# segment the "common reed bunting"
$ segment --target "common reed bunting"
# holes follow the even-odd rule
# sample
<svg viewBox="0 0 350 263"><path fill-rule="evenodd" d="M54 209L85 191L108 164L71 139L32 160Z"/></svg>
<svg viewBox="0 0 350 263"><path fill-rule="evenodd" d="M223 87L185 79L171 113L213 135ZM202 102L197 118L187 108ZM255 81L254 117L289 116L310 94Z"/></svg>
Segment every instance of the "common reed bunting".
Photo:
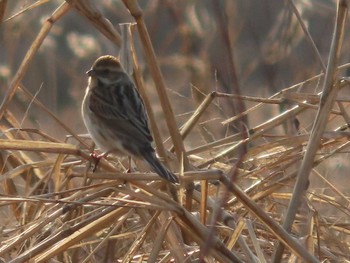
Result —
<svg viewBox="0 0 350 263"><path fill-rule="evenodd" d="M164 166L157 158L154 150L151 144L153 140L148 124L148 118L143 101L131 79L122 67L119 60L115 57L107 55L99 58L94 62L91 69L86 73L89 77L88 84L82 106L82 114L85 125L94 142L100 150L104 152L101 156L111 153L122 153L146 160L149 165L158 175L172 183L178 183L177 177Z"/></svg>

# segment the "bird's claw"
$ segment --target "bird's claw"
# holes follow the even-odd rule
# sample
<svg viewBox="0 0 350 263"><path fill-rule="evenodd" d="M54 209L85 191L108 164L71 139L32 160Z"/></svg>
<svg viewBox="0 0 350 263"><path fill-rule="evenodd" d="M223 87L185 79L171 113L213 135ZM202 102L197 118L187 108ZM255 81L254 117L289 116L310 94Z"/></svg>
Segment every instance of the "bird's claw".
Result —
<svg viewBox="0 0 350 263"><path fill-rule="evenodd" d="M107 153L98 154L95 152L93 152L89 155L94 159L94 163L93 172L95 172L99 163L101 159L102 158L108 155L107 154Z"/></svg>

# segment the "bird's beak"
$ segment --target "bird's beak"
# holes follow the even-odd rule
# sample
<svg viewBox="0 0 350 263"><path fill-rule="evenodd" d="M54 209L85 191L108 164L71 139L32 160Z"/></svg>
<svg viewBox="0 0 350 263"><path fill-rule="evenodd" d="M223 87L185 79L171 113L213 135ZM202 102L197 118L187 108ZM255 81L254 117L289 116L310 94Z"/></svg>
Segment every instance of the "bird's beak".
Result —
<svg viewBox="0 0 350 263"><path fill-rule="evenodd" d="M87 71L86 74L91 77L97 76L96 75L96 73L94 69L91 69Z"/></svg>

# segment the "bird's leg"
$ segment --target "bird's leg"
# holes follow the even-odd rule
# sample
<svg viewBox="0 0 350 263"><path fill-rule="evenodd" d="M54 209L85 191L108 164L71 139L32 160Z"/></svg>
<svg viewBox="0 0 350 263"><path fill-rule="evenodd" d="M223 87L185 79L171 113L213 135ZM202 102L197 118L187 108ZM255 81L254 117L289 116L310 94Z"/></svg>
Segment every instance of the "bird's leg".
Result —
<svg viewBox="0 0 350 263"><path fill-rule="evenodd" d="M106 157L108 157L106 156L110 153L109 152L105 152L100 154L96 154L96 152L92 152L90 155L94 160L94 165L93 172L95 172L99 163L101 159L101 158Z"/></svg>

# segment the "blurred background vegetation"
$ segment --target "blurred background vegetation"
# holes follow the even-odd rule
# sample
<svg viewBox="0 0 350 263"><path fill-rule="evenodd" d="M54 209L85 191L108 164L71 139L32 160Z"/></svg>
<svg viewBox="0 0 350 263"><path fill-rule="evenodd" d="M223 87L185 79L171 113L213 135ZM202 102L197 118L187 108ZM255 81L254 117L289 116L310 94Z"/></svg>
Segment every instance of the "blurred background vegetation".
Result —
<svg viewBox="0 0 350 263"><path fill-rule="evenodd" d="M250 0L226 1L199 0L195 1L179 0L175 1L143 0L139 2L144 12L144 16L167 86L174 110L178 117L178 125L181 126L205 95L213 91L232 93L235 87L228 65L230 58L234 61L236 75L241 93L245 95L266 97L284 88L304 80L321 72L320 64L289 6L288 1L272 0L254 1ZM39 98L42 102L72 128L78 132L85 132L80 115L80 104L84 93L87 80L85 73L97 57L104 54L118 55L119 49L75 11L71 10L55 24L31 64L23 80L23 85ZM8 1L0 31L0 89L2 98L13 76L31 44L45 21L62 2L57 0L45 1L18 0ZM335 13L335 2L328 0L320 1L300 0L295 2L299 11L313 38L325 62L326 60L331 38ZM52 136L63 136L47 117L29 106L30 101L25 100L18 93L11 106L14 112L21 114L29 109L24 123L39 128L44 128ZM121 1L103 0L94 3L119 31L118 23L134 22ZM218 123L235 114L231 101L221 99L217 105L221 110L221 115L208 118L214 127L218 129ZM140 59L139 64L144 65L141 47L136 35L135 42ZM143 73L151 94L153 84L145 67ZM250 118L251 122L261 121L262 116L258 114ZM262 111L263 117L269 117L274 111ZM223 37L226 32L229 36L229 44ZM233 58L229 56L228 48L232 49ZM215 136L215 131L208 132L209 136ZM346 47L342 50L348 49L348 41L344 41ZM223 132L230 132L227 128L223 127Z"/></svg>

